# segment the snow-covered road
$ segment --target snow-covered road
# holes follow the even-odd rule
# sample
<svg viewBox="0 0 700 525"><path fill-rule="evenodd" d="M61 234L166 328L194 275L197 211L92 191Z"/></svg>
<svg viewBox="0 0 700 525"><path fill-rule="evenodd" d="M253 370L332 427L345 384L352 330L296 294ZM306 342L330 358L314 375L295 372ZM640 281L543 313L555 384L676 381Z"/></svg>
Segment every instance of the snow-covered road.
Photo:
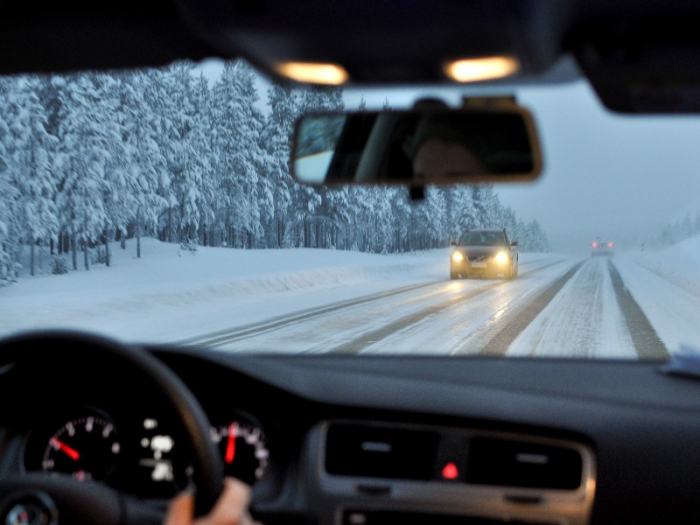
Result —
<svg viewBox="0 0 700 525"><path fill-rule="evenodd" d="M213 346L225 351L246 352L253 348L266 348L285 353L399 353L457 355L462 354L594 358L666 358L668 352L648 317L628 290L618 268L622 268L627 279L634 283L646 280L649 271L631 261L620 257L620 263L607 258L583 260L561 256L528 256L521 264L520 276L514 281L477 279L451 281L445 280L397 287L390 290L341 301L195 338L187 342ZM664 334L669 325L667 316L656 314L652 319ZM688 317L684 335L690 337L695 323ZM675 292L667 290L665 297L671 302ZM657 283L660 289L671 284ZM649 296L639 292L646 302ZM668 337L664 341L679 342Z"/></svg>
<svg viewBox="0 0 700 525"><path fill-rule="evenodd" d="M476 330L488 322L493 310L507 307L527 296L543 282L536 274L552 267L566 268L563 259L543 257L522 265L519 278L512 282L500 280L471 280L451 281L443 279L413 286L401 286L389 291L340 302L255 325L216 334L212 338L200 339L195 342L230 350L246 351L251 348L275 348L283 352L330 352L335 353L380 352L450 353L463 338L466 329Z"/></svg>
<svg viewBox="0 0 700 525"><path fill-rule="evenodd" d="M0 291L0 334L41 327L70 328L98 332L129 342L170 342L211 347L227 352L416 354L601 358L665 358L683 343L700 347L700 295L695 274L673 270L672 261L682 261L680 269L696 267L686 254L619 253L612 258L583 258L560 254L520 254L520 273L516 280L485 279L449 280L448 272L449 249L407 254L377 255L325 250L230 250L201 248L195 255L181 253L169 245L152 241L145 246L147 257L136 259L127 252L115 250L114 265L57 276L26 277ZM698 250L694 247L680 246L694 256Z"/></svg>

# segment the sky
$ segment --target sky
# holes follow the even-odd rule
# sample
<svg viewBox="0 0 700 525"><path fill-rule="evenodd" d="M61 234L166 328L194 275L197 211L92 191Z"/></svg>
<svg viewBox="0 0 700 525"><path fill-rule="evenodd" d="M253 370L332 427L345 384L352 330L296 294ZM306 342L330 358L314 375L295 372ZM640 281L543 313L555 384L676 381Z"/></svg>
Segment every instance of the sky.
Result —
<svg viewBox="0 0 700 525"><path fill-rule="evenodd" d="M539 130L544 159L544 169L539 179L532 183L496 185L502 203L514 209L518 217L526 221L537 220L548 235L553 248L581 252L587 249L594 238L603 237L628 245L640 244L659 236L664 225L681 220L688 211L694 217L700 206L700 117L653 117L616 115L605 109L587 82L581 80L553 87L527 87L515 91L518 103L532 110ZM414 90L353 88L345 90L346 107L352 111L364 99L368 109L379 110L386 102L394 108L408 108L420 97L437 97L456 107L464 95L485 95L484 87L456 87L447 88L426 87ZM215 79L221 68L220 62L202 64L202 70L211 79ZM268 83L261 77L259 86L263 104ZM498 87L497 94L513 94L512 88Z"/></svg>
<svg viewBox="0 0 700 525"><path fill-rule="evenodd" d="M545 160L545 170L534 187L512 187L499 190L502 201L524 216L538 219L551 236L564 242L565 236L593 238L598 235L619 240L637 238L639 242L657 235L665 224L681 219L688 210L700 211L700 119L685 117L646 117L613 115L602 106L588 85L582 82L568 87L533 90L522 95L522 104L537 107L536 119L539 125Z"/></svg>
<svg viewBox="0 0 700 525"><path fill-rule="evenodd" d="M538 87L523 88L516 92L518 102L532 111L538 128L544 159L544 169L537 182L495 185L502 203L513 208L518 216L527 221L536 219L546 231L554 248L579 252L588 248L592 240L600 236L627 243L641 243L659 235L664 225L682 219L688 210L693 217L700 207L700 117L645 117L614 114L605 109L586 81L546 88ZM448 104L457 105L465 90L439 91ZM386 98L386 93L364 96L369 107L380 108ZM403 93L397 100L410 102L416 96L412 93ZM435 95L436 91L424 90L419 96Z"/></svg>

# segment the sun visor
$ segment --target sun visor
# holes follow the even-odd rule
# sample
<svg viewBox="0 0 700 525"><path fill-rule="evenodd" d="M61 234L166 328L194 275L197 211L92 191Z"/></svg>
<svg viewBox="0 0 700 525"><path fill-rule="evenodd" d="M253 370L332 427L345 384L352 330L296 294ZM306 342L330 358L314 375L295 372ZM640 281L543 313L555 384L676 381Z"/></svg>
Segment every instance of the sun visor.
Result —
<svg viewBox="0 0 700 525"><path fill-rule="evenodd" d="M686 16L682 19L642 19L631 21L605 21L588 23L571 32L566 45L573 53L581 69L605 106L615 112L634 114L676 114L700 112L700 33L700 12L695 16Z"/></svg>

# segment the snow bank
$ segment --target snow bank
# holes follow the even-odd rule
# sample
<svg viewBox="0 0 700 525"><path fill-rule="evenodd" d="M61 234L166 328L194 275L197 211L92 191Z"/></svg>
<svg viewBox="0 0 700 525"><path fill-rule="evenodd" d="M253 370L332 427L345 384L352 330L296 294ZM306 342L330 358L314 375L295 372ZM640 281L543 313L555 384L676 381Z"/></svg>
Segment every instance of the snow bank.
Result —
<svg viewBox="0 0 700 525"><path fill-rule="evenodd" d="M0 289L0 334L12 333L16 330L50 326L79 328L123 335L129 331L130 337L163 340L165 330L176 332L173 320L196 316L200 325L230 323L234 314L237 322L245 321L249 314L259 316L261 308L270 315L296 309L323 300L323 290L342 289L345 296L359 295L397 286L396 281L403 283L431 281L447 278L449 249L415 253L383 255L320 249L290 249L242 250L200 247L194 252L180 249L179 245L164 243L151 239L142 239L142 259L135 258L135 241L129 240L126 251L114 243L111 268L100 263L85 271L79 256L79 269L63 275L50 275L46 255L43 262L44 274L30 277L26 265L18 282ZM309 293L320 297L311 301Z"/></svg>
<svg viewBox="0 0 700 525"><path fill-rule="evenodd" d="M636 263L689 292L700 297L700 236L695 236L668 247L657 250L646 250L635 255L630 255Z"/></svg>
<svg viewBox="0 0 700 525"><path fill-rule="evenodd" d="M634 252L626 252L615 258L615 265L619 268L626 286L646 315L661 340L670 352L675 352L683 345L689 345L700 348L700 339L698 331L698 322L700 318L700 235L659 250L649 250Z"/></svg>
<svg viewBox="0 0 700 525"><path fill-rule="evenodd" d="M231 291L260 294L265 291L275 292L313 287L344 285L399 274L405 279L406 272L420 272L427 264L436 263L436 252L424 252L384 255L323 249L274 249L246 250L200 247L194 252L184 250L177 244L164 243L153 239L142 239L142 258L136 259L136 241L130 240L125 251L116 242L112 246L112 260L109 269L103 264L93 264L88 272L84 269L82 253L78 254L78 270L64 275L52 275L45 260L43 274L33 278L28 274L28 264L25 264L18 283L0 292L0 296L22 296L35 293L51 295L89 286L93 295L104 294L113 296L162 290L171 292L175 290L192 291L224 287ZM449 250L442 250L445 254L441 259L447 264Z"/></svg>

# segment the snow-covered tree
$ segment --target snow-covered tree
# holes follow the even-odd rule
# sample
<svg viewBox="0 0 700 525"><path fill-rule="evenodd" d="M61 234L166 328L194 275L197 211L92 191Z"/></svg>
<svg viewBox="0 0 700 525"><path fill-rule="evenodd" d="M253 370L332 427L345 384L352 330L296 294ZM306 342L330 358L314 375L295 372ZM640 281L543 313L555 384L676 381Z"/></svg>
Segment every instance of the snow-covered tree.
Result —
<svg viewBox="0 0 700 525"><path fill-rule="evenodd" d="M267 92L269 110L262 129L259 147L266 155L264 178L269 181L272 188L272 209L271 225L273 229L272 240L272 246L277 247L293 245L293 240L285 244L285 239L289 240L293 219L290 215L292 200L292 189L294 185L291 175L290 165L292 136L295 122L301 110L299 97L290 84L282 83L273 83Z"/></svg>
<svg viewBox="0 0 700 525"><path fill-rule="evenodd" d="M290 169L293 126L303 112L342 112L344 99L340 89L324 88L296 91L286 84L272 84L267 93L267 112L263 113L254 71L244 62L227 63L219 80L211 86L203 76L194 77L192 64L180 63L164 69L130 73L88 74L38 78L21 77L0 79L0 282L12 281L23 247L30 248L30 272L34 273L34 246L41 245L61 253L72 250L73 268L77 270L77 250L83 250L86 269L91 265L90 251L101 242L106 246L98 252L109 265L109 243L116 238L136 237L136 256L141 257L140 236L157 235L160 240L240 247L320 247L386 253L446 246L470 227L506 227L524 249L547 250L546 236L536 220L526 224L517 218L513 210L502 205L491 185L428 188L423 201L411 201L405 188L353 187L313 187L293 182ZM668 236L674 238L700 229L689 216L682 222L668 227ZM334 128L320 126L308 148L326 148Z"/></svg>
<svg viewBox="0 0 700 525"><path fill-rule="evenodd" d="M125 151L129 161L126 167L127 200L122 204L133 211L133 234L136 238L136 257L141 258L141 236L148 232L154 233L161 212L167 208L168 202L165 196L170 183L167 173L167 163L162 151L159 139L160 128L153 106L147 102L148 78L145 73L139 72L123 77L120 113L123 125L122 132ZM119 234L124 238L128 235L128 231L122 229Z"/></svg>
<svg viewBox="0 0 700 525"><path fill-rule="evenodd" d="M19 190L14 183L12 176L12 156L15 149L14 139L10 127L16 116L21 104L18 100L17 79L6 77L0 79L0 286L16 280L15 259L17 255L20 225L17 219L16 206L19 195Z"/></svg>
<svg viewBox="0 0 700 525"><path fill-rule="evenodd" d="M293 191L292 195L293 205L296 212L295 223L302 225L303 247L323 247L323 228L335 220L334 211L328 207L329 201L326 188L297 184L292 187ZM344 108L342 89L333 87L316 87L302 92L299 103L300 109L303 113L324 112L341 112Z"/></svg>
<svg viewBox="0 0 700 525"><path fill-rule="evenodd" d="M22 226L22 242L30 247L30 274L36 275L36 246L42 243L46 245L57 238L59 226L57 212L54 201L57 188L51 162L57 143L56 139L47 133L45 112L40 103L37 92L39 81L33 78L27 78L20 81L15 92L14 104L20 104L15 109L10 131L13 142L13 152L7 160L10 179L18 193L15 205L16 218Z"/></svg>
<svg viewBox="0 0 700 525"><path fill-rule="evenodd" d="M253 70L243 60L226 64L220 78L213 87L212 121L216 134L214 145L216 163L215 168L219 194L218 214L222 214L229 233L227 241L230 246L253 246L256 238L262 238L261 217L261 203L265 199L259 199L259 171L266 163L260 160L259 139L264 119L257 105L259 99Z"/></svg>
<svg viewBox="0 0 700 525"><path fill-rule="evenodd" d="M110 113L111 104L117 101L110 97L110 105L105 104L106 93L100 84L104 79L85 74L68 78L62 93L62 113L59 128L59 144L55 167L61 178L61 187L57 195L57 205L62 217L62 227L70 233L74 269L77 269L77 250L80 245L84 252L84 265L87 270L90 266L89 247L104 235L105 228L112 224L114 210L110 204L117 190L113 184L120 177L117 158L120 154L121 136L119 124L114 117L114 107Z"/></svg>

